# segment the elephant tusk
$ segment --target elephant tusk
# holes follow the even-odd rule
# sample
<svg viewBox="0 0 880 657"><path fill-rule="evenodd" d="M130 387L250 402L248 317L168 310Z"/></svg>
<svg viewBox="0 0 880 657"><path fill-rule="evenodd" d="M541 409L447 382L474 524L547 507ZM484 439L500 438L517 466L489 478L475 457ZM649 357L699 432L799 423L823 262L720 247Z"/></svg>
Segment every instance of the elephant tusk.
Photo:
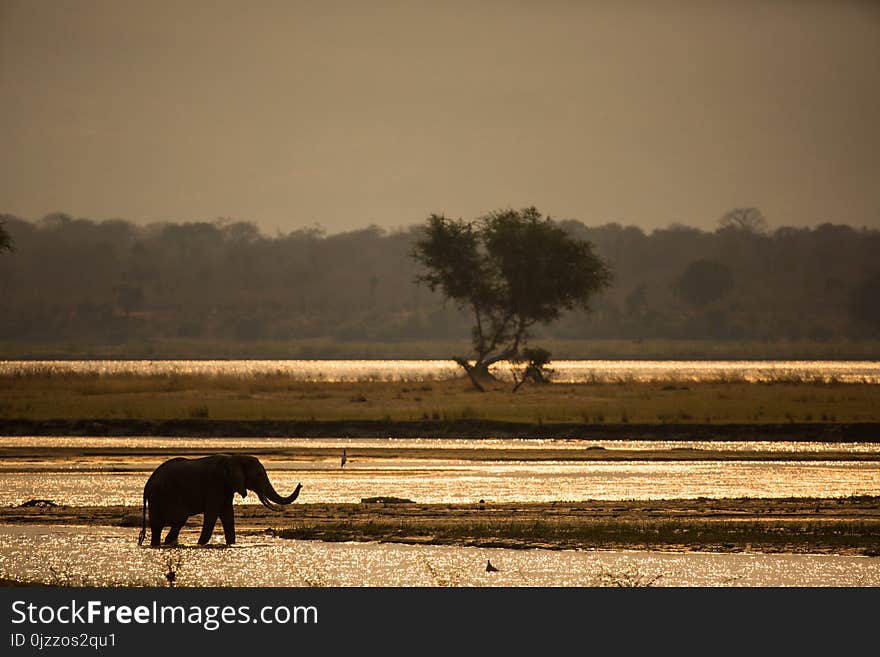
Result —
<svg viewBox="0 0 880 657"><path fill-rule="evenodd" d="M279 512L284 510L283 507L272 502L262 495L259 495L260 502L269 509L273 511Z"/></svg>

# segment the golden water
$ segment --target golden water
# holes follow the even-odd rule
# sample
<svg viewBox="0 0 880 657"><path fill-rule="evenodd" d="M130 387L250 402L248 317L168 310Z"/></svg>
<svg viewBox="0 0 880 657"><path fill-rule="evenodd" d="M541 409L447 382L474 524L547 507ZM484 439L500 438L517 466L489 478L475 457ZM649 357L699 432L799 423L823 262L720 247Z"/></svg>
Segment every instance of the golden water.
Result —
<svg viewBox="0 0 880 657"><path fill-rule="evenodd" d="M495 502L560 501L586 500L765 497L837 497L855 495L880 495L880 461L564 461L479 461L459 459L375 458L350 458L343 470L337 456L304 459L264 459L270 478L280 494L287 494L299 483L303 484L300 502L360 502L364 497L389 496L407 498L423 503L472 503L482 499ZM32 459L5 463L0 474L0 488L11 505L38 497L69 505L140 505L144 484L150 471L169 456L144 456L136 457L77 457L63 461ZM237 503L257 503L253 495Z"/></svg>
<svg viewBox="0 0 880 657"><path fill-rule="evenodd" d="M828 452L873 453L880 452L880 443L859 442L777 441L742 440L738 441L684 440L612 440L533 438L513 439L507 438L323 438L271 437L221 437L91 436L0 436L0 448L17 448L21 447L42 448L175 449L198 448L244 451L256 449L292 449L305 448L341 450L347 448L453 450L467 449L521 451L525 453L548 449L577 451L593 447L631 451L684 449L707 450L789 452Z"/></svg>
<svg viewBox="0 0 880 657"><path fill-rule="evenodd" d="M443 379L461 375L461 369L452 361L444 360L80 360L0 361L0 375L39 373L65 374L70 373L153 375L227 375L244 377L270 375L284 376L299 381L418 381ZM634 360L558 360L551 363L555 372L554 381L564 383L603 381L693 381L738 380L761 382L794 380L880 383L880 361L656 361ZM503 362L495 368L500 378L509 377L509 365Z"/></svg>
<svg viewBox="0 0 880 657"><path fill-rule="evenodd" d="M74 586L164 585L169 562L176 568L177 586L552 586L557 587L634 585L671 586L793 586L880 587L880 559L868 557L823 555L680 553L648 551L558 551L362 543L330 543L278 539L260 535L240 536L240 543L230 549L213 542L214 549L187 547L168 549L139 548L136 543L137 529L0 525L0 577ZM183 530L182 539L192 546L198 530ZM500 571L488 574L484 566L489 559Z"/></svg>

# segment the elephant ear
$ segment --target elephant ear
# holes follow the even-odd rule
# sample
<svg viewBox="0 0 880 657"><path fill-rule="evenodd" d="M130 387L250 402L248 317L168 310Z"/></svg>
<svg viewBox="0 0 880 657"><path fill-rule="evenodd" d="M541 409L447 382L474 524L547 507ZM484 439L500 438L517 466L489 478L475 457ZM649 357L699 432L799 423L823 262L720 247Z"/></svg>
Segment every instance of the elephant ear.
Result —
<svg viewBox="0 0 880 657"><path fill-rule="evenodd" d="M234 458L226 458L223 462L223 467L226 483L231 487L233 491L238 492L242 498L247 497L246 478L244 468L241 462Z"/></svg>

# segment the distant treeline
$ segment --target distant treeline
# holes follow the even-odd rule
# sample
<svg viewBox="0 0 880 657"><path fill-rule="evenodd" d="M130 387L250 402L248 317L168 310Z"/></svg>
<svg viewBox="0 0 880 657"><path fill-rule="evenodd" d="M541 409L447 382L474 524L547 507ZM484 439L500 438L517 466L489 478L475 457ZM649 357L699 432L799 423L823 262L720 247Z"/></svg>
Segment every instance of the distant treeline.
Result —
<svg viewBox="0 0 880 657"><path fill-rule="evenodd" d="M409 255L422 226L388 232L375 226L331 236L314 227L267 237L252 223L232 221L138 225L122 220L92 221L54 213L34 222L7 215L0 218L15 250L0 253L0 340L118 342L161 339L280 340L317 337L364 341L459 339L468 337L472 319L414 282L418 267ZM614 223L593 227L569 219L558 223L574 237L591 241L613 272L614 280L589 313L572 313L543 331L543 336L561 339L587 338L757 340L800 340L871 339L880 336L880 231L825 223L814 228L780 228L771 232L756 209L732 210L713 232L677 225L649 232Z"/></svg>

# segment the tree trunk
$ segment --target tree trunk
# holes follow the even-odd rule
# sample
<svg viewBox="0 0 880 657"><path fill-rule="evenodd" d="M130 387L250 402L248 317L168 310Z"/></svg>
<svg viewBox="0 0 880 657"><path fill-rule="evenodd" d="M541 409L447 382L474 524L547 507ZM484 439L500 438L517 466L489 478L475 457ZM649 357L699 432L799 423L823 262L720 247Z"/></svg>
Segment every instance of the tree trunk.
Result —
<svg viewBox="0 0 880 657"><path fill-rule="evenodd" d="M476 389L481 392L487 391L482 383L494 380L494 376L489 371L487 363L478 361L472 364L467 359L456 357L453 360L464 369L471 382Z"/></svg>

